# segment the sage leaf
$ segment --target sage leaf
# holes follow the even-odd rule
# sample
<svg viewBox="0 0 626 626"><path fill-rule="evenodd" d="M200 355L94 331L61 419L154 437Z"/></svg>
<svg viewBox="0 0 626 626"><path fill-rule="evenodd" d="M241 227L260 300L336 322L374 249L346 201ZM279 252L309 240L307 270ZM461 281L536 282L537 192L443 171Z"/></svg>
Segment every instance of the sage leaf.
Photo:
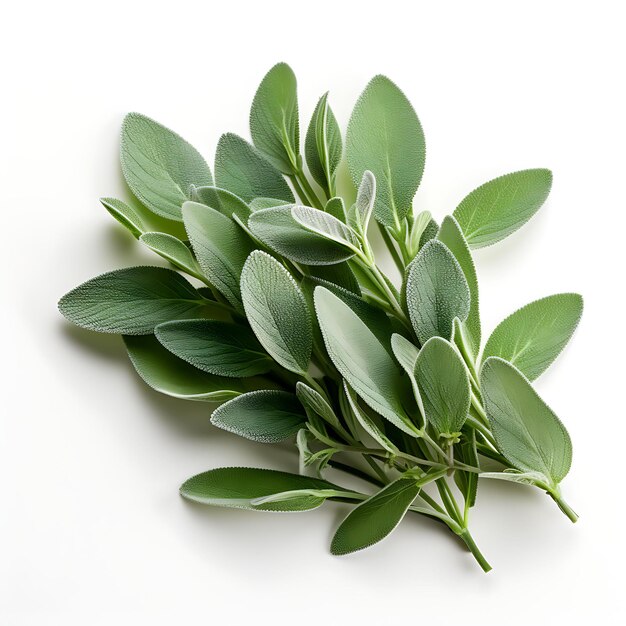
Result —
<svg viewBox="0 0 626 626"><path fill-rule="evenodd" d="M305 139L305 158L312 177L324 190L329 198L333 195L335 185L334 182L336 170L342 155L342 146L341 133L336 119L328 103L328 91L319 100L312 116Z"/></svg>
<svg viewBox="0 0 626 626"><path fill-rule="evenodd" d="M324 500L337 494L357 494L322 479L266 469L233 467L213 469L188 479L180 488L181 495L189 500L207 505L254 510L269 510L300 511L313 509L323 504ZM274 503L263 503L264 499L283 494L288 495L281 501L278 497Z"/></svg>
<svg viewBox="0 0 626 626"><path fill-rule="evenodd" d="M415 374L415 369L419 353L419 349L414 344L398 333L394 333L391 338L391 345L393 354L400 365L407 375L411 383L413 393L421 413L424 418L425 414L421 397Z"/></svg>
<svg viewBox="0 0 626 626"><path fill-rule="evenodd" d="M372 79L357 101L349 122L346 140L346 153L349 170L355 185L359 185L366 170L370 170L378 182L374 216L384 226L399 228L401 221L411 209L412 201L422 177L425 158L425 141L421 125L411 104L399 88L387 78L379 75Z"/></svg>
<svg viewBox="0 0 626 626"><path fill-rule="evenodd" d="M292 207L291 211L294 219L306 229L323 237L337 243L356 254L360 252L359 236L351 228L335 217L330 214L310 207L297 205Z"/></svg>
<svg viewBox="0 0 626 626"><path fill-rule="evenodd" d="M452 253L460 265L468 285L470 296L470 309L465 324L470 340L470 346L473 358L478 356L481 343L481 327L479 309L479 294L476 270L469 247L464 237L461 229L453 216L446 216L442 222L437 237Z"/></svg>
<svg viewBox="0 0 626 626"><path fill-rule="evenodd" d="M161 324L155 328L155 334L160 343L172 353L199 369L216 375L239 378L252 376L270 371L273 366L273 361L263 349L253 333L247 326L221 321L201 319L175 321Z"/></svg>
<svg viewBox="0 0 626 626"><path fill-rule="evenodd" d="M196 187L192 191L192 200L210 207L218 211L229 218L236 216L245 223L246 223L252 211L248 205L239 197L233 193L227 190L212 186Z"/></svg>
<svg viewBox="0 0 626 626"><path fill-rule="evenodd" d="M306 274L314 279L318 279L324 282L331 283L344 289L354 294L360 298L362 296L359 282L350 266L347 262L343 262L331 265L311 266L304 267Z"/></svg>
<svg viewBox="0 0 626 626"><path fill-rule="evenodd" d="M110 214L138 239L142 234L148 230L142 218L136 210L128 204L115 198L101 198L100 201Z"/></svg>
<svg viewBox="0 0 626 626"><path fill-rule="evenodd" d="M98 332L137 335L152 333L155 326L165 321L210 316L213 308L211 302L203 298L198 292L184 277L172 270L158 267L139 266L109 272L89 280L64 295L59 302L59 311L71 322L81 327Z"/></svg>
<svg viewBox="0 0 626 626"><path fill-rule="evenodd" d="M306 416L299 401L295 395L284 391L276 390L260 390L244 394L218 407L212 414L211 419L212 424L224 430L254 441L265 443L274 443L288 438L295 434L306 421Z"/></svg>
<svg viewBox="0 0 626 626"><path fill-rule="evenodd" d="M448 341L439 337L432 337L424 345L420 351L415 364L415 376L419 387L427 421L434 426L440 436L452 440L458 437L469 412L470 402L470 383L467 369L458 352Z"/></svg>
<svg viewBox="0 0 626 626"><path fill-rule="evenodd" d="M466 278L458 262L448 248L440 241L432 240L424 245L409 267L406 285L406 300L410 318L418 339L422 345L431 337L439 336L449 340L452 336L454 318L458 317L461 321L465 321L469 315L471 297Z"/></svg>
<svg viewBox="0 0 626 626"><path fill-rule="evenodd" d="M190 275L200 279L202 279L201 269L188 247L179 239L168 234L156 232L146 232L139 237L139 240L150 249L176 266Z"/></svg>
<svg viewBox="0 0 626 626"><path fill-rule="evenodd" d="M308 415L313 414L318 416L342 435L347 434L334 411L325 398L317 391L303 382L299 381L296 385L296 395Z"/></svg>
<svg viewBox="0 0 626 626"><path fill-rule="evenodd" d="M512 363L531 381L539 377L558 356L570 339L578 324L583 310L583 298L577 293L564 293L549 296L530 303L513 313L499 324L488 339L482 357L484 361L492 356L498 356Z"/></svg>
<svg viewBox="0 0 626 626"><path fill-rule="evenodd" d="M192 246L203 273L228 301L232 306L241 311L240 275L248 255L253 249L253 244L242 230L233 221L212 208L196 202L186 202L183 207L184 223Z"/></svg>
<svg viewBox="0 0 626 626"><path fill-rule="evenodd" d="M217 186L232 192L247 203L258 197L282 198L284 203L294 202L294 196L289 186L279 171L253 146L237 135L230 132L221 136L217 146L215 162L215 176Z"/></svg>
<svg viewBox="0 0 626 626"><path fill-rule="evenodd" d="M403 519L410 506L419 493L424 482L430 482L431 476L427 474L425 479L419 479L412 475L406 474L390 483L378 492L354 508L338 527L331 544L331 553L335 555L345 555L371 546L379 542L390 534Z"/></svg>
<svg viewBox="0 0 626 626"><path fill-rule="evenodd" d="M362 235L366 235L368 228L370 219L374 209L376 197L376 180L374 175L367 169L363 175L361 182L358 189L356 201L356 213L358 216L358 232Z"/></svg>
<svg viewBox="0 0 626 626"><path fill-rule="evenodd" d="M566 476L570 468L572 456L572 449L570 437L562 423L535 391L530 383L517 368L499 357L490 357L485 362L481 371L481 386L485 409L499 450L515 467L523 472L535 472L541 474L549 482L549 486L553 488Z"/></svg>
<svg viewBox="0 0 626 626"><path fill-rule="evenodd" d="M286 205L285 201L273 198L262 197L258 197L249 203L249 209L253 212L263 209Z"/></svg>
<svg viewBox="0 0 626 626"><path fill-rule="evenodd" d="M153 335L133 336L125 335L124 340L131 363L144 382L155 390L166 395L182 399L217 403L227 401L255 388L255 379L238 380L216 376L199 370L173 355L161 345Z"/></svg>
<svg viewBox="0 0 626 626"><path fill-rule="evenodd" d="M169 219L182 221L181 206L188 198L188 191L191 185L213 185L211 170L199 152L177 134L147 117L136 113L130 113L125 118L122 127L121 150L121 166L126 181L135 196L147 207L156 214Z"/></svg>
<svg viewBox="0 0 626 626"><path fill-rule="evenodd" d="M311 315L302 292L289 272L275 259L263 251L253 251L247 260L241 275L241 290L245 312L251 327L260 342L270 355L283 367L293 372L301 374L306 373L311 358L313 335Z"/></svg>
<svg viewBox="0 0 626 626"><path fill-rule="evenodd" d="M454 215L462 229L469 245L473 248L479 248L491 245L505 238L525 224L544 203L550 191L552 183L552 173L546 169L528 169L504 175L488 182L479 187L466 196L454 211Z"/></svg>
<svg viewBox="0 0 626 626"><path fill-rule="evenodd" d="M292 210L295 205L287 205L255 211L251 216L248 223L251 232L262 242L274 251L292 261L309 265L330 265L342 262L352 257L355 253L352 246L322 234L305 226L295 219ZM322 213L331 220L332 216Z"/></svg>
<svg viewBox="0 0 626 626"><path fill-rule="evenodd" d="M299 129L297 87L296 78L291 68L286 63L279 63L272 68L263 79L254 97L250 114L250 127L253 143L275 167L284 174L293 175L299 168Z"/></svg>
<svg viewBox="0 0 626 626"><path fill-rule="evenodd" d="M461 462L472 467L479 468L479 459L476 444L476 431L466 426L464 430L465 439L455 446L454 450L456 459ZM464 498L467 507L470 508L474 506L476 502L479 475L475 472L456 470L454 474L455 481Z"/></svg>
<svg viewBox="0 0 626 626"><path fill-rule="evenodd" d="M328 353L335 366L360 397L372 408L400 429L410 435L416 436L416 429L403 407L403 402L406 398L406 391L401 372L391 356L369 328L343 300L324 287L316 287L314 294L314 298L317 317Z"/></svg>

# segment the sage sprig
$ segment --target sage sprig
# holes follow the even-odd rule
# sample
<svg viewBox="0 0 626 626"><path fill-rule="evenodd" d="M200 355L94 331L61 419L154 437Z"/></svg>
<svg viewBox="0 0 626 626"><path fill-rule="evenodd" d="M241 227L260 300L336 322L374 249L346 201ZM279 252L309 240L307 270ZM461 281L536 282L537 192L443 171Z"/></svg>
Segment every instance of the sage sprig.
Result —
<svg viewBox="0 0 626 626"><path fill-rule="evenodd" d="M281 62L267 73L254 98L250 115L251 143L229 132L219 138L214 173L199 152L178 135L144 116L133 112L122 122L121 167L133 196L125 201L106 197L102 205L136 238L173 267L133 267L109 272L84 283L60 298L60 311L73 324L95 331L122 335L132 364L141 378L155 390L177 398L208 402L213 425L265 445L291 439L299 457L299 473L247 468L215 468L188 479L179 490L186 499L210 505L269 511L305 511L334 499L354 506L337 530L330 547L334 554L348 554L383 540L409 512L437 519L464 542L485 572L491 568L469 532L469 514L477 499L482 479L497 479L534 486L546 492L573 522L578 518L562 497L560 484L570 469L573 447L563 424L530 383L549 367L571 338L582 313L582 297L573 293L550 295L511 313L483 342L477 274L471 250L496 243L522 226L541 207L549 192L553 175L546 169L529 169L500 176L473 190L439 226L428 211L416 211L413 200L424 170L425 142L421 123L404 93L384 75L373 78L360 97L349 120L345 142L326 93L319 99L301 147L296 77L289 66ZM402 276L397 285L380 270L370 238L375 224ZM337 194L336 175L344 157L355 186L356 201L353 205Z"/></svg>

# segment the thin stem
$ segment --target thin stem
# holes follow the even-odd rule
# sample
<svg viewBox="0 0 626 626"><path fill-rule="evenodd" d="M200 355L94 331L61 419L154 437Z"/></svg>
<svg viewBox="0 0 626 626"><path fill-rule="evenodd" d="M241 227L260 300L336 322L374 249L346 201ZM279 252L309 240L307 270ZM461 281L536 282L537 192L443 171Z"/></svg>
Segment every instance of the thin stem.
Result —
<svg viewBox="0 0 626 626"><path fill-rule="evenodd" d="M556 503L562 512L575 524L579 518L578 514L574 511L560 495L558 492L551 490L547 492Z"/></svg>
<svg viewBox="0 0 626 626"><path fill-rule="evenodd" d="M395 246L394 241L385 226L379 224L379 230L386 246L395 264L401 275L403 275L405 270L405 266L402 258L400 254Z"/></svg>
<svg viewBox="0 0 626 626"><path fill-rule="evenodd" d="M302 188L298 179L295 175L290 175L289 178L293 185L297 195L302 203L308 206L313 206L313 202L306 193L304 189Z"/></svg>
<svg viewBox="0 0 626 626"><path fill-rule="evenodd" d="M312 204L310 205L321 210L324 208L324 203L318 196L311 186L303 171L301 169L296 172L295 176L298 182Z"/></svg>
<svg viewBox="0 0 626 626"><path fill-rule="evenodd" d="M492 568L479 549L469 531L465 528L459 535L459 536L464 542L483 570L485 572L489 572Z"/></svg>
<svg viewBox="0 0 626 626"><path fill-rule="evenodd" d="M329 466L336 469L352 475L356 477L366 481L379 487L385 486L385 483L361 470L352 466L333 459L328 462Z"/></svg>

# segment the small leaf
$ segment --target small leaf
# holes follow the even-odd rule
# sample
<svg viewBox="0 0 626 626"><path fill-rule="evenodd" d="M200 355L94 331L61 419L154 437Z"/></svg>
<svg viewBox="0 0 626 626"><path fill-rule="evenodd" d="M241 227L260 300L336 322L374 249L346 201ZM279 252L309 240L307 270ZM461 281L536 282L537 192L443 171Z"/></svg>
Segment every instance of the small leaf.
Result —
<svg viewBox="0 0 626 626"><path fill-rule="evenodd" d="M473 249L491 245L505 238L526 223L544 203L550 191L552 183L552 173L546 169L530 169L507 174L492 180L479 187L466 196L455 210L454 215L462 229L469 244Z"/></svg>
<svg viewBox="0 0 626 626"><path fill-rule="evenodd" d="M363 235L367 234L370 219L374 209L376 197L376 179L372 172L366 170L364 174L358 189L356 201L356 210L358 214L359 232Z"/></svg>
<svg viewBox="0 0 626 626"><path fill-rule="evenodd" d="M201 371L183 361L172 354L161 345L153 335L135 336L125 335L124 341L132 364L143 381L158 392L177 398L190 400L214 402L225 402L257 387L257 383L265 384L261 379L238 380L216 376Z"/></svg>
<svg viewBox="0 0 626 626"><path fill-rule="evenodd" d="M407 306L412 324L419 340L422 345L433 336L439 336L449 340L452 336L453 321L456 316L462 321L466 321L470 307L470 293L463 271L451 252L444 244L436 240L430 240L422 249L409 266L406 288Z"/></svg>
<svg viewBox="0 0 626 626"><path fill-rule="evenodd" d="M344 201L341 197L333 197L329 199L324 208L324 211L344 223L346 223L347 214L346 213Z"/></svg>
<svg viewBox="0 0 626 626"><path fill-rule="evenodd" d="M470 405L470 382L466 367L456 349L447 341L439 337L433 337L424 344L418 355L415 367L415 374L423 403L427 421L434 426L438 433L446 438L453 439L459 434L468 414Z"/></svg>
<svg viewBox="0 0 626 626"><path fill-rule="evenodd" d="M479 459L476 446L476 431L472 428L466 426L460 443L455 446L455 457L461 462L467 465L478 468L479 466ZM474 507L476 500L479 474L475 472L457 470L454 474L454 479L466 502L468 507Z"/></svg>
<svg viewBox="0 0 626 626"><path fill-rule="evenodd" d="M321 418L335 429L339 434L344 434L345 430L341 424L334 411L325 398L317 391L303 382L299 381L296 385L296 395L308 415L312 412L315 415Z"/></svg>
<svg viewBox="0 0 626 626"><path fill-rule="evenodd" d="M396 359L409 378L413 391L413 393L421 413L423 417L425 414L421 397L415 374L415 367L419 353L419 349L414 344L398 333L394 333L391 338L391 345L393 353Z"/></svg>
<svg viewBox="0 0 626 626"><path fill-rule="evenodd" d="M316 313L329 356L341 374L369 406L406 433L415 436L417 429L411 422L402 404L407 396L401 372L387 351L365 323L339 297L322 287L316 287L314 295Z"/></svg>
<svg viewBox="0 0 626 626"><path fill-rule="evenodd" d="M320 235L325 238L335 242L356 253L360 250L360 244L358 235L348 226L333 216L320 210L305 206L296 205L292 207L292 215L296 221L309 231Z"/></svg>
<svg viewBox="0 0 626 626"><path fill-rule="evenodd" d="M248 223L251 232L261 241L273 250L290 260L309 265L330 265L342 262L354 256L354 250L346 244L338 242L306 228L294 218L292 214L293 204L255 211L251 216ZM332 215L322 214L331 219Z"/></svg>
<svg viewBox="0 0 626 626"><path fill-rule="evenodd" d="M286 63L279 63L268 72L262 81L255 95L250 112L250 127L253 143L277 169L284 174L291 175L298 169L299 141L299 130L297 88L296 78L291 68Z"/></svg>
<svg viewBox="0 0 626 626"><path fill-rule="evenodd" d="M378 182L374 217L384 226L397 227L411 208L412 201L423 174L425 155L425 141L421 125L409 101L399 88L387 78L379 75L371 80L355 105L347 130L346 153L350 174L355 185L359 184L365 171L370 169Z"/></svg>
<svg viewBox="0 0 626 626"><path fill-rule="evenodd" d="M342 146L341 133L335 117L327 101L329 93L325 93L319 100L309 125L305 141L305 155L307 164L312 177L325 191L330 198L334 189L334 178L336 169L341 159L342 153Z"/></svg>
<svg viewBox="0 0 626 626"><path fill-rule="evenodd" d="M307 373L312 350L312 319L302 292L289 272L275 259L268 254L257 250L250 254L241 275L241 291L245 310L249 323L260 342L270 355L283 367L295 373Z"/></svg>
<svg viewBox="0 0 626 626"><path fill-rule="evenodd" d="M576 328L582 315L583 301L579 294L565 293L550 296L531 302L512 314L499 324L488 339L482 356L483 361L492 356L501 357L517 367L531 381L539 377L551 364L567 344Z"/></svg>
<svg viewBox="0 0 626 626"><path fill-rule="evenodd" d="M215 164L215 175L217 186L230 191L247 203L258 197L282 198L284 203L294 202L294 196L289 186L279 171L255 148L242 138L232 133L228 133L221 136L217 146Z"/></svg>
<svg viewBox="0 0 626 626"><path fill-rule="evenodd" d="M148 230L142 218L135 209L128 204L120 200L113 198L101 198L100 201L110 214L126 228L138 239L142 234Z"/></svg>
<svg viewBox="0 0 626 626"><path fill-rule="evenodd" d="M424 477L419 479L414 476L405 474L388 485L353 509L340 525L333 538L331 545L331 552L335 555L345 555L374 545L389 535L399 525L413 501L419 493L423 484L432 480L432 476L428 474Z"/></svg>
<svg viewBox="0 0 626 626"><path fill-rule="evenodd" d="M454 217L446 216L441 225L437 237L453 254L462 269L468 285L470 294L470 306L468 316L465 323L470 339L474 358L478 355L481 343L481 329L479 309L479 294L476 270L469 247L457 222Z"/></svg>
<svg viewBox="0 0 626 626"><path fill-rule="evenodd" d="M214 469L190 478L180 488L181 495L189 500L208 505L255 510L274 510L293 511L314 509L321 505L327 497L332 497L338 493L359 495L322 479L265 469L233 467ZM282 506L277 502L271 507L268 502L265 506L261 500L279 494L289 494L291 497L284 500Z"/></svg>
<svg viewBox="0 0 626 626"><path fill-rule="evenodd" d="M197 278L201 278L201 269L188 247L179 239L168 234L156 232L146 232L139 237L139 240L150 249L173 264L180 269Z"/></svg>
<svg viewBox="0 0 626 626"><path fill-rule="evenodd" d="M211 420L212 424L219 428L251 440L264 443L273 443L281 441L295 435L306 421L306 416L299 401L294 394L277 390L261 390L244 394L220 406L212 413Z"/></svg>
<svg viewBox="0 0 626 626"><path fill-rule="evenodd" d="M230 218L236 216L246 223L252 211L249 207L243 200L233 193L227 190L211 186L193 188L191 195L192 200L210 207Z"/></svg>
<svg viewBox="0 0 626 626"><path fill-rule="evenodd" d="M186 202L183 207L183 214L185 226L196 256L203 273L208 279L225 297L232 306L241 311L240 275L248 254L253 250L253 244L242 230L230 219L210 207L194 202Z"/></svg>
<svg viewBox="0 0 626 626"><path fill-rule="evenodd" d="M156 325L169 320L209 316L213 308L209 300L205 300L187 280L173 270L156 267L140 266L113 271L94 278L75 288L62 297L59 303L59 310L69 321L81 327L98 332L137 335L152 333Z"/></svg>
<svg viewBox="0 0 626 626"><path fill-rule="evenodd" d="M188 198L187 194L191 185L212 185L213 181L210 169L201 155L187 142L178 135L151 119L137 113L130 113L125 118L122 127L121 152L121 165L125 179L135 196L153 212L166 218L181 221L181 206Z"/></svg>
<svg viewBox="0 0 626 626"><path fill-rule="evenodd" d="M567 475L571 464L572 450L570 437L560 420L538 395L529 382L517 368L499 357L490 357L484 363L481 373L481 385L485 408L499 451L520 471L538 472L548 480L553 488Z"/></svg>
<svg viewBox="0 0 626 626"><path fill-rule="evenodd" d="M265 352L250 329L246 326L216 320L184 320L165 323L155 328L155 335L162 345L175 355L199 369L220 376L243 378L271 371L274 362Z"/></svg>

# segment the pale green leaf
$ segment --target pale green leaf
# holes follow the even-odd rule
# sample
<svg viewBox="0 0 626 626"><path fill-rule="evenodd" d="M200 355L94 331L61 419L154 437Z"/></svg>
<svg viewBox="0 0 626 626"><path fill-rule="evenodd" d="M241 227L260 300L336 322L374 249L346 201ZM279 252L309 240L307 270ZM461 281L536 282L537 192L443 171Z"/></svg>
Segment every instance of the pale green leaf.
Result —
<svg viewBox="0 0 626 626"><path fill-rule="evenodd" d="M110 214L126 228L137 238L149 230L141 216L135 209L128 204L115 198L101 198L100 201Z"/></svg>
<svg viewBox="0 0 626 626"><path fill-rule="evenodd" d="M503 239L518 229L530 219L546 200L552 186L552 173L546 169L530 169L507 174L492 180L479 187L466 196L455 210L454 215L463 231L467 241L473 249L491 245Z"/></svg>
<svg viewBox="0 0 626 626"><path fill-rule="evenodd" d="M213 180L209 166L195 148L175 133L147 117L136 113L129 113L122 124L121 149L121 165L124 176L130 188L137 198L155 213L169 219L182 221L181 206L188 198L188 193L191 185L213 185Z"/></svg>
<svg viewBox="0 0 626 626"><path fill-rule="evenodd" d="M349 122L346 141L346 154L351 176L355 185L360 184L364 171L371 170L378 183L374 216L382 224L396 228L411 208L413 198L423 175L425 155L425 141L421 125L411 104L399 88L387 78L379 75L371 80L357 102Z"/></svg>
<svg viewBox="0 0 626 626"><path fill-rule="evenodd" d="M202 278L201 270L190 250L181 240L166 233L152 232L146 232L139 237L139 240L150 249L176 266L190 275L198 278Z"/></svg>
<svg viewBox="0 0 626 626"><path fill-rule="evenodd" d="M264 252L257 250L251 254L245 264L241 277L241 291L245 310L249 323L260 342L267 351L281 366L295 373L305 373L308 368L312 350L313 333L311 316L302 292L289 272L275 258Z"/></svg>
<svg viewBox="0 0 626 626"><path fill-rule="evenodd" d="M292 215L298 223L308 230L330 240L335 242L356 253L360 250L360 244L358 235L351 228L335 217L330 214L311 207L297 205L292 207Z"/></svg>
<svg viewBox="0 0 626 626"><path fill-rule="evenodd" d="M356 201L356 209L358 216L359 232L363 235L367 235L368 228L371 216L374 210L376 198L376 179L373 173L367 170L364 173L358 189Z"/></svg>
<svg viewBox="0 0 626 626"><path fill-rule="evenodd" d="M547 478L551 487L555 487L567 474L571 465L572 449L570 437L560 420L538 395L530 383L519 370L506 361L498 357L490 357L484 363L481 373L481 386L485 408L499 451L520 471L538 472Z"/></svg>
<svg viewBox="0 0 626 626"><path fill-rule="evenodd" d="M245 224L251 213L249 206L239 197L228 190L213 186L205 186L192 189L191 198L194 202L198 202L216 210L228 217L238 216Z"/></svg>
<svg viewBox="0 0 626 626"><path fill-rule="evenodd" d="M346 219L347 215L343 198L339 197L331 197L327 202L323 210L342 222L346 223Z"/></svg>
<svg viewBox="0 0 626 626"><path fill-rule="evenodd" d="M483 354L483 361L492 356L501 357L514 365L528 378L532 381L542 374L558 356L570 339L578 324L583 310L583 298L577 293L564 293L546 297L530 303L513 313L499 324L488 339Z"/></svg>
<svg viewBox="0 0 626 626"><path fill-rule="evenodd" d="M311 412L315 415L318 416L335 429L339 434L345 434L345 430L341 424L333 409L322 395L314 389L300 380L296 385L296 396L309 416Z"/></svg>

